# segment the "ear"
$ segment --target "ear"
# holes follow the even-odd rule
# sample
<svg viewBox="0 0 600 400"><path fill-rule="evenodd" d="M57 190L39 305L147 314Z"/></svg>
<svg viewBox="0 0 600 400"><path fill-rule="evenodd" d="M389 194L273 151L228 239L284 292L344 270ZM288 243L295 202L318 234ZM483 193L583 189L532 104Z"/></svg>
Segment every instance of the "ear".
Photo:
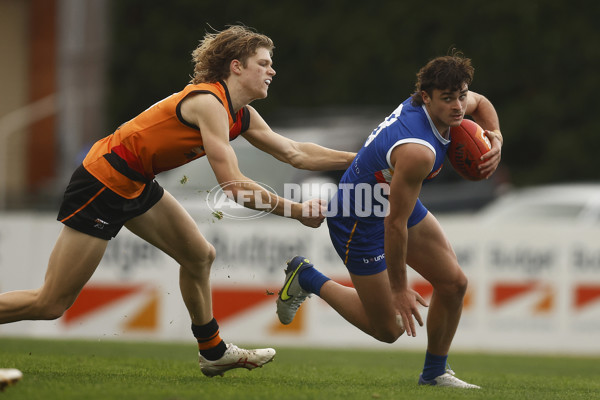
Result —
<svg viewBox="0 0 600 400"><path fill-rule="evenodd" d="M424 104L428 105L431 100L430 96L429 95L425 90L422 90L420 94Z"/></svg>
<svg viewBox="0 0 600 400"><path fill-rule="evenodd" d="M231 61L230 66L230 72L237 75L241 74L243 66L241 62L239 60L235 59Z"/></svg>

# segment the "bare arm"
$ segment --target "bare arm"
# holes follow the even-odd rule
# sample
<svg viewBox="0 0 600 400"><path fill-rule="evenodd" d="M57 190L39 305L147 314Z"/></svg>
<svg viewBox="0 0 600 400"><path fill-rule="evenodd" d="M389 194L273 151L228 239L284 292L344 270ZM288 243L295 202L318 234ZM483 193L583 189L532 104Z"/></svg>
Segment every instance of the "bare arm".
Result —
<svg viewBox="0 0 600 400"><path fill-rule="evenodd" d="M485 97L475 92L469 91L466 112L467 115L471 115L475 120L486 132L486 134L489 138L492 145L492 150L482 156L483 163L479 167L482 173L488 178L496 171L501 159L501 148L503 144L503 137L500 129L498 116L494 107L490 101Z"/></svg>
<svg viewBox="0 0 600 400"><path fill-rule="evenodd" d="M273 214L293 218L308 226L317 227L321 224L324 218L321 208L317 213L309 213L306 209L311 207L314 201L301 204L288 200L268 191L251 179L245 176L239 169L237 157L229 141L229 130L227 113L221 104L212 95L200 94L184 100L181 109L184 119L197 125L202 133L203 147L209 162L217 180L222 187L226 186L231 192L235 199L243 198L245 207L264 211L266 206ZM253 193L249 196L244 194Z"/></svg>
<svg viewBox="0 0 600 400"><path fill-rule="evenodd" d="M408 335L416 336L413 314L422 327L423 323L417 307L417 302L426 305L423 299L415 292L408 288L406 272L406 259L408 236L408 220L413 210L420 192L423 180L430 172L435 160L435 156L429 148L419 144L405 144L394 148L390 160L395 169L390 186L389 203L389 213L385 220L385 233L384 246L390 283L397 311L402 317L404 326Z"/></svg>
<svg viewBox="0 0 600 400"><path fill-rule="evenodd" d="M289 164L298 169L315 170L344 170L350 165L356 154L349 152L333 150L313 143L297 142L273 132L269 126L255 109L248 105L251 114L250 119L250 127L243 135L252 145L269 154L281 161Z"/></svg>

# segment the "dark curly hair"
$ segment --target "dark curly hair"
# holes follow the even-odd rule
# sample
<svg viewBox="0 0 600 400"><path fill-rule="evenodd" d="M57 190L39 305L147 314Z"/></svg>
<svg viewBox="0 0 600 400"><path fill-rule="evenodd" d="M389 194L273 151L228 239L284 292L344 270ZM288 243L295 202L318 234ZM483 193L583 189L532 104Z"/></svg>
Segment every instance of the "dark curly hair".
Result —
<svg viewBox="0 0 600 400"><path fill-rule="evenodd" d="M425 91L431 96L434 89L455 91L461 90L464 84L470 85L473 79L474 69L469 58L464 57L462 53L454 50L451 55L438 57L429 61L425 66L421 68L417 74L417 80L415 86L415 91L411 98L414 105L422 105L423 103L421 92Z"/></svg>

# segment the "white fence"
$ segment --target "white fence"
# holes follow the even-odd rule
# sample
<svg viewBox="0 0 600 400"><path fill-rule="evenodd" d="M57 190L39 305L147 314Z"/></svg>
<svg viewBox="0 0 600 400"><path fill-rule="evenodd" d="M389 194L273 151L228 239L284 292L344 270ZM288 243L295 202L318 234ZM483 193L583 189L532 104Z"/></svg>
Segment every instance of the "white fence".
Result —
<svg viewBox="0 0 600 400"><path fill-rule="evenodd" d="M462 321L454 342L454 349L474 351L501 351L600 354L600 229L548 226L480 226L467 219L442 221L469 280ZM271 217L250 221L214 220L207 216L198 225L209 241L215 245L218 254L212 273L214 312L220 324L222 337L227 341L264 345L333 346L368 346L425 349L425 328L419 328L417 338L401 337L394 345L380 344L347 323L317 297L310 298L302 307L295 321L289 326L279 325L275 312L276 293L283 281L285 260L296 254L306 255L325 273L338 281L350 283L345 269L332 249L326 227L315 229L306 228L294 221ZM103 339L192 340L189 318L179 294L177 265L172 260L124 229L109 245L105 258L73 307L57 321L26 321L0 326L0 335ZM13 214L0 214L0 292L37 287L42 283L48 257L61 226L52 215L31 213ZM410 273L410 284L428 298L432 288L418 275Z"/></svg>

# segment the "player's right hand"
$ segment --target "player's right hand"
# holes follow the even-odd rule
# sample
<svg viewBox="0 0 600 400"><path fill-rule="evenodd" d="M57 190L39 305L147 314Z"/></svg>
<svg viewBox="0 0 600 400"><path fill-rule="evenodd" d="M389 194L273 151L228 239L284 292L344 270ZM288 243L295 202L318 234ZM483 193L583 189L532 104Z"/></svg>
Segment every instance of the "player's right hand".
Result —
<svg viewBox="0 0 600 400"><path fill-rule="evenodd" d="M406 289L393 294L398 316L402 318L402 323L407 335L410 336L416 337L416 332L414 320L416 319L420 326L424 325L421 315L417 307L418 303L425 307L428 307L428 303L423 299L419 293L411 289Z"/></svg>
<svg viewBox="0 0 600 400"><path fill-rule="evenodd" d="M327 209L324 200L320 199L312 199L306 201L302 203L302 210L301 215L298 219L302 224L309 227L316 228L321 225L325 218L325 213Z"/></svg>

